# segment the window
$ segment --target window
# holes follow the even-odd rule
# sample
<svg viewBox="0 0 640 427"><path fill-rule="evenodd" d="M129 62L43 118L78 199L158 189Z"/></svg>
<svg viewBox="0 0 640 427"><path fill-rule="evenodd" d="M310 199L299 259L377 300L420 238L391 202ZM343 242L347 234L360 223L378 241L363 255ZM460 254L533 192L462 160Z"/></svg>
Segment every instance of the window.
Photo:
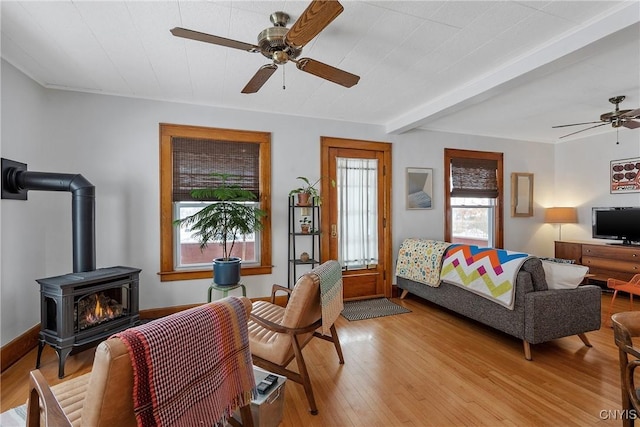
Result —
<svg viewBox="0 0 640 427"><path fill-rule="evenodd" d="M191 189L206 187L206 180L212 172L233 174L239 185L253 191L258 197L256 203L268 214L263 220L264 227L260 232L244 237L235 243L233 254L243 259L242 275L271 273L270 176L270 133L165 124L160 124L160 193L161 215L161 281L211 278L211 260L218 255L219 246L211 244L202 252L199 243L192 237L190 232L173 225L175 219L188 215L214 201L193 200L190 195Z"/></svg>
<svg viewBox="0 0 640 427"><path fill-rule="evenodd" d="M378 159L365 159L336 157L336 181L338 209L338 234L342 237L339 241L338 260L342 266L348 269L361 269L373 264L378 264L378 190L377 186L378 164Z"/></svg>
<svg viewBox="0 0 640 427"><path fill-rule="evenodd" d="M495 199L491 198L471 198L451 197L452 224L452 233L449 242L473 245L484 247L494 247Z"/></svg>
<svg viewBox="0 0 640 427"><path fill-rule="evenodd" d="M502 153L485 152L465 150L445 149L445 240L454 243L460 243L501 248L503 244L503 215L502 210L503 202Z"/></svg>

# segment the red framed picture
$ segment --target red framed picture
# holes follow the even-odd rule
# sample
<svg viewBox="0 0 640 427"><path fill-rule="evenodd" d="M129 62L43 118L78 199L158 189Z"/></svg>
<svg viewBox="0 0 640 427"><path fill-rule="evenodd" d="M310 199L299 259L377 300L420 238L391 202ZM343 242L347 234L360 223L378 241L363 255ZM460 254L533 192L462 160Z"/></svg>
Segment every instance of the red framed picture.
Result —
<svg viewBox="0 0 640 427"><path fill-rule="evenodd" d="M614 194L640 192L640 157L636 158L616 160L610 162L610 193Z"/></svg>

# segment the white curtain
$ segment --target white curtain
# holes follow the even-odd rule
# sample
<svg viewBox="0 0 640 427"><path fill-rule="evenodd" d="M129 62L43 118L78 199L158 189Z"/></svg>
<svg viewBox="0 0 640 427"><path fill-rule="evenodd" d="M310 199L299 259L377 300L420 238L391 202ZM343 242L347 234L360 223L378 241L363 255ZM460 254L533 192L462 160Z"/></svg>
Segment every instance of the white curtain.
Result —
<svg viewBox="0 0 640 427"><path fill-rule="evenodd" d="M363 159L341 158L337 157L337 178L336 182L338 202L338 230L339 244L338 255L340 264L348 269L365 268L369 265L378 263L378 246L377 179L378 163L376 159Z"/></svg>

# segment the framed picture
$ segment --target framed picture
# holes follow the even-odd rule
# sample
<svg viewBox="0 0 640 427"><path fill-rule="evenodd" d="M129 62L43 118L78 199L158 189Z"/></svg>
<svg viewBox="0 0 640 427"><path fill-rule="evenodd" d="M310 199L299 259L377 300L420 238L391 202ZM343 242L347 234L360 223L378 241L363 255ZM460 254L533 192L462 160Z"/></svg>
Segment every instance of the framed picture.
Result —
<svg viewBox="0 0 640 427"><path fill-rule="evenodd" d="M433 169L427 168L422 168L408 167L406 170L406 209L432 209L433 181Z"/></svg>
<svg viewBox="0 0 640 427"><path fill-rule="evenodd" d="M533 216L533 173L523 173L515 172L511 174L511 217L529 217Z"/></svg>
<svg viewBox="0 0 640 427"><path fill-rule="evenodd" d="M627 159L610 161L610 193L613 194L627 193L640 192L640 157Z"/></svg>

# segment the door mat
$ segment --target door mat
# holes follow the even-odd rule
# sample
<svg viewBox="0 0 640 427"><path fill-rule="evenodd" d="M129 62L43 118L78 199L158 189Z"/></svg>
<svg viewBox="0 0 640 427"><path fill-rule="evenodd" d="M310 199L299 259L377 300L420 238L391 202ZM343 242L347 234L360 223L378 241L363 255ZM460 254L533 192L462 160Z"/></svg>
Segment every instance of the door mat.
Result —
<svg viewBox="0 0 640 427"><path fill-rule="evenodd" d="M378 298L373 299L354 301L348 301L344 302L344 308L341 315L350 321L354 321L386 316L411 312L411 310L394 303L386 298Z"/></svg>

